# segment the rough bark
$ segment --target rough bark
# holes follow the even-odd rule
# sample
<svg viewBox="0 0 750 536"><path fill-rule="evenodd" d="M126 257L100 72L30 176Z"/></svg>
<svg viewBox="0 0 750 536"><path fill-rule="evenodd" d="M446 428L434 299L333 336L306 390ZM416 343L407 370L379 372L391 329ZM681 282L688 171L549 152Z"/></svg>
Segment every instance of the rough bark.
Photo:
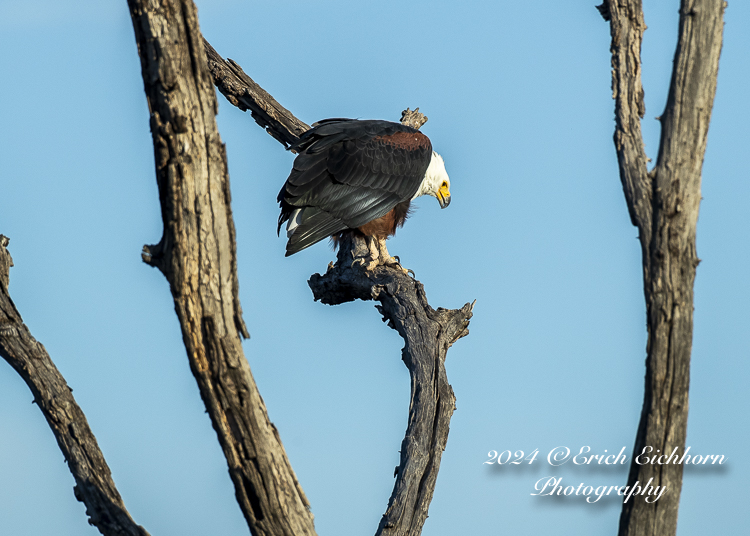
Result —
<svg viewBox="0 0 750 536"><path fill-rule="evenodd" d="M230 207L230 191L225 150L218 133L215 119L217 104L206 61L203 40L198 27L196 8L191 0L163 0L159 2L129 0L150 112L157 178L164 226L163 236L157 245L144 247L143 260L159 269L169 281L191 368L227 461L238 502L252 533L257 536L264 535L302 536L315 534L308 502L295 476L275 428L270 421L242 349L240 336L248 336L241 314L236 269L235 230Z"/></svg>
<svg viewBox="0 0 750 536"><path fill-rule="evenodd" d="M267 92L249 77L237 63L230 59L225 60L204 37L203 41L206 53L206 58L210 73L216 86L231 104L243 111L251 110L252 118L273 137L287 148L297 142L301 134L310 129L310 126L300 120L280 104ZM413 111L408 108L402 112L401 123L419 129L428 119L417 108Z"/></svg>
<svg viewBox="0 0 750 536"><path fill-rule="evenodd" d="M448 382L444 363L448 348L458 339L468 334L468 326L474 303L468 303L458 310L433 309L429 306L422 283L393 268L381 266L371 271L364 271L352 263L355 258L366 256L368 250L364 241L358 238L345 237L340 246L337 263L330 266L325 275L314 274L309 281L315 299L331 306L355 300L376 300L384 321L401 335L405 342L401 357L411 373L411 396L407 431L401 446L400 464L396 471L396 480L387 509L380 522L376 536L419 535L425 522L435 486L442 454L447 442L450 419L455 408L455 396Z"/></svg>
<svg viewBox="0 0 750 536"><path fill-rule="evenodd" d="M250 110L252 116L259 125L287 148L298 141L298 137L310 127L298 119L248 76L239 65L230 59L224 60L204 38L204 43L209 70L216 86L224 95L230 103L244 111Z"/></svg>
<svg viewBox="0 0 750 536"><path fill-rule="evenodd" d="M390 326L397 330L406 343L401 355L411 374L411 399L407 431L401 447L401 460L396 472L397 477L388 507L377 530L377 535L420 535L433 494L442 454L447 441L450 420L455 406L455 397L447 379L444 363L447 350L456 340L468 334L468 326L474 304L467 304L459 310L433 309L429 306L422 284L395 269L382 266L366 273L351 266L353 259L366 254L366 246L361 239L345 238L339 248L337 264L331 264L325 275L314 274L309 281L315 299L332 306L357 299L380 301L378 309ZM258 102L244 104L247 109L267 109L271 104L264 99L273 99L264 90L246 90L240 85L234 86L230 95L222 90L232 104L239 106L237 94ZM281 142L301 133L274 131L287 128L286 124L304 124L276 103L274 107L282 108L288 115L285 120L261 125ZM215 84L221 88L227 77L223 67L226 63L211 47L208 58ZM419 129L428 119L417 109L407 109L402 112L401 122ZM241 68L232 61L233 69L242 72Z"/></svg>
<svg viewBox="0 0 750 536"><path fill-rule="evenodd" d="M414 128L419 129L424 124L428 121L428 118L419 112L419 107L412 111L408 108L402 112L401 123Z"/></svg>
<svg viewBox="0 0 750 536"><path fill-rule="evenodd" d="M83 412L74 399L72 391L52 361L43 345L36 341L23 321L8 292L9 268L14 265L7 248L8 238L0 234L0 354L18 373L26 383L55 436L76 483L74 490L75 498L85 504L90 524L95 526L104 536L148 536L148 532L134 522L127 510L112 479L110 470L91 430Z"/></svg>
<svg viewBox="0 0 750 536"><path fill-rule="evenodd" d="M662 129L657 163L649 174L646 170L646 160L640 128L640 119L645 113L640 77L640 48L645 24L640 0L607 0L599 9L611 25L613 78L616 118L615 142L625 196L633 223L638 227L642 249L648 335L644 403L634 448L634 458L650 446L652 454L684 453L687 427L689 375L693 322L693 286L698 260L695 241L700 198L701 173L711 112L715 93L726 3L722 0L681 0L679 33L666 109L660 118ZM658 502L630 501L623 505L619 529L620 536L663 536L676 534L683 465L638 464L632 461L627 485L652 481L652 485L666 486L667 491Z"/></svg>

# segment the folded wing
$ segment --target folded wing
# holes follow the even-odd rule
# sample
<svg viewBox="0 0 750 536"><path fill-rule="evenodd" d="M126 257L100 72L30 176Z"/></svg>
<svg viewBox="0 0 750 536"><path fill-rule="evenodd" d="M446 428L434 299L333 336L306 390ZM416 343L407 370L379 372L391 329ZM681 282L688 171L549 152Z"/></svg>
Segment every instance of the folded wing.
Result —
<svg viewBox="0 0 750 536"><path fill-rule="evenodd" d="M411 199L419 188L431 159L432 149L429 139L419 131L397 123L375 120L330 119L319 122L303 136L295 149L299 152L289 176L278 197L281 208L278 227L293 217L293 223L288 227L289 235L286 256L291 255L325 238L347 229L355 229L386 214L398 204Z"/></svg>

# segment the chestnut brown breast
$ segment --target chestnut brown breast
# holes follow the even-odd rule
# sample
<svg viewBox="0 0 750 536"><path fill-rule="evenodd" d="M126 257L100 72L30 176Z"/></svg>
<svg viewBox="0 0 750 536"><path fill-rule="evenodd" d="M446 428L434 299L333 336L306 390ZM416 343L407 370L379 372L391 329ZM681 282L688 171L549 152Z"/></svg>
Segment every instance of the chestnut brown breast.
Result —
<svg viewBox="0 0 750 536"><path fill-rule="evenodd" d="M358 228L359 231L366 236L373 236L377 238L385 238L395 235L397 228L403 226L409 214L410 200L398 204L390 211L383 216L372 221Z"/></svg>

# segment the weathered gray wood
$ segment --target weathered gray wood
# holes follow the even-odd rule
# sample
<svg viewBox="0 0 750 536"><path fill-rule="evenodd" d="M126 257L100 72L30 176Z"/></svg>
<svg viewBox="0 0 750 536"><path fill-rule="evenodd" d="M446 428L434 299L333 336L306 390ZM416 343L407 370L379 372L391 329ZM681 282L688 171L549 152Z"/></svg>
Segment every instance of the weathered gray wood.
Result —
<svg viewBox="0 0 750 536"><path fill-rule="evenodd" d="M248 76L237 63L230 59L224 60L204 38L204 42L209 70L216 86L225 96L230 103L244 111L249 109L256 122L287 148L298 141L298 137L310 127L298 119Z"/></svg>
<svg viewBox="0 0 750 536"><path fill-rule="evenodd" d="M447 350L458 339L467 335L474 304L468 303L458 310L433 309L429 306L422 283L391 267L380 266L371 271L364 271L356 264L352 266L353 259L365 256L368 250L363 239L345 237L340 246L337 262L323 275L315 274L308 280L315 299L331 306L355 300L375 300L381 303L377 307L386 322L401 335L405 342L401 357L411 374L411 396L407 431L401 445L400 465L396 470L396 480L388 506L376 532L376 536L419 535L425 522L435 486L442 454L447 442L450 419L455 408L455 396L446 376L445 363Z"/></svg>
<svg viewBox="0 0 750 536"><path fill-rule="evenodd" d="M420 535L432 497L442 454L446 444L455 398L447 379L444 364L447 350L457 339L468 334L468 326L474 304L467 304L459 310L433 309L429 306L422 284L396 269L382 266L367 274L351 267L352 260L367 253L363 240L347 237L340 245L336 266L331 264L325 276L314 274L309 281L315 299L331 305L359 299L380 301L379 309L386 321L406 340L402 356L411 373L411 399L408 426L401 448L401 459L389 505L377 531L377 535ZM272 98L265 91L246 91L240 85L232 90L232 95L243 95L248 99L257 99L251 109L266 109L269 105L264 99ZM279 141L299 135L298 131L280 132L288 123L303 124L284 109L291 116L286 123L281 121L263 126ZM401 122L419 129L428 119L417 109L407 109L402 112ZM227 75L219 69L212 69L215 85L223 85ZM221 66L223 60L214 51L209 54L209 61ZM237 99L227 95L228 101L238 106Z"/></svg>
<svg viewBox="0 0 750 536"><path fill-rule="evenodd" d="M41 410L55 437L76 483L74 490L75 497L85 504L90 524L95 526L104 536L148 536L148 532L134 522L127 510L111 477L111 473L83 412L74 399L72 391L52 361L43 345L36 341L23 321L8 292L9 268L14 265L7 248L8 238L0 234L0 355L14 368L27 384L33 395L34 401Z"/></svg>
<svg viewBox="0 0 750 536"><path fill-rule="evenodd" d="M642 37L646 27L641 6L641 0L630 0L624 3L613 3L605 2L600 8L606 20L610 20L612 41L611 45L612 59L612 89L615 102L615 116L616 124L614 140L618 158L621 179L632 223L640 229L642 245L650 243L651 221L651 203L652 189L647 170L648 157L645 152L640 121L645 113L644 93L641 81L641 68L640 57Z"/></svg>
<svg viewBox="0 0 750 536"><path fill-rule="evenodd" d="M402 112L401 123L408 126L418 129L424 124L428 121L428 118L421 113L418 107L413 111L408 108Z"/></svg>
<svg viewBox="0 0 750 536"><path fill-rule="evenodd" d="M157 245L144 247L143 260L160 269L169 282L191 368L227 461L238 502L252 533L257 536L275 535L300 536L315 534L308 502L290 465L276 429L270 421L242 349L240 336L248 336L241 314L237 281L235 232L230 205L230 190L225 151L216 126L217 103L207 64L195 6L191 0L165 0L157 3L144 0L129 0L151 120L157 178L164 226L163 236Z"/></svg>
<svg viewBox="0 0 750 536"><path fill-rule="evenodd" d="M679 34L668 98L661 120L662 129L657 164L648 174L639 121L645 112L640 77L640 48L645 24L640 0L607 0L599 9L611 25L613 81L617 125L615 139L621 178L631 218L639 230L642 248L648 334L644 403L633 454L639 455L646 446L662 453L684 452L687 426L689 375L693 322L693 286L698 260L695 241L700 198L701 173L716 85L723 30L723 16L726 4L723 0L681 0ZM647 503L642 499L624 503L619 526L619 536L668 536L676 533L683 465L636 464L633 460L627 484L653 479L653 485L667 486L667 491L657 503Z"/></svg>

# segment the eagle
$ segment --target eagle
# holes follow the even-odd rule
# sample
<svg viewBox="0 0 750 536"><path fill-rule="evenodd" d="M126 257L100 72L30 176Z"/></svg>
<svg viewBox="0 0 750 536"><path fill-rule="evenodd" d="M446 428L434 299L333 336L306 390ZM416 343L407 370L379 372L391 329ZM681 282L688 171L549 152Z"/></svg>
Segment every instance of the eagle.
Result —
<svg viewBox="0 0 750 536"><path fill-rule="evenodd" d="M277 198L280 205L277 234L285 222L287 234L286 257L296 253L330 236L336 246L343 233L353 233L366 238L370 259L362 259L361 263L368 271L379 265L399 265L398 260L388 254L385 242L406 220L412 200L423 195L430 195L436 198L443 209L451 202L450 183L442 157L433 151L429 138L416 129L397 123L381 120L337 119L320 120L301 136L299 142L292 147L297 153L291 172Z"/></svg>

